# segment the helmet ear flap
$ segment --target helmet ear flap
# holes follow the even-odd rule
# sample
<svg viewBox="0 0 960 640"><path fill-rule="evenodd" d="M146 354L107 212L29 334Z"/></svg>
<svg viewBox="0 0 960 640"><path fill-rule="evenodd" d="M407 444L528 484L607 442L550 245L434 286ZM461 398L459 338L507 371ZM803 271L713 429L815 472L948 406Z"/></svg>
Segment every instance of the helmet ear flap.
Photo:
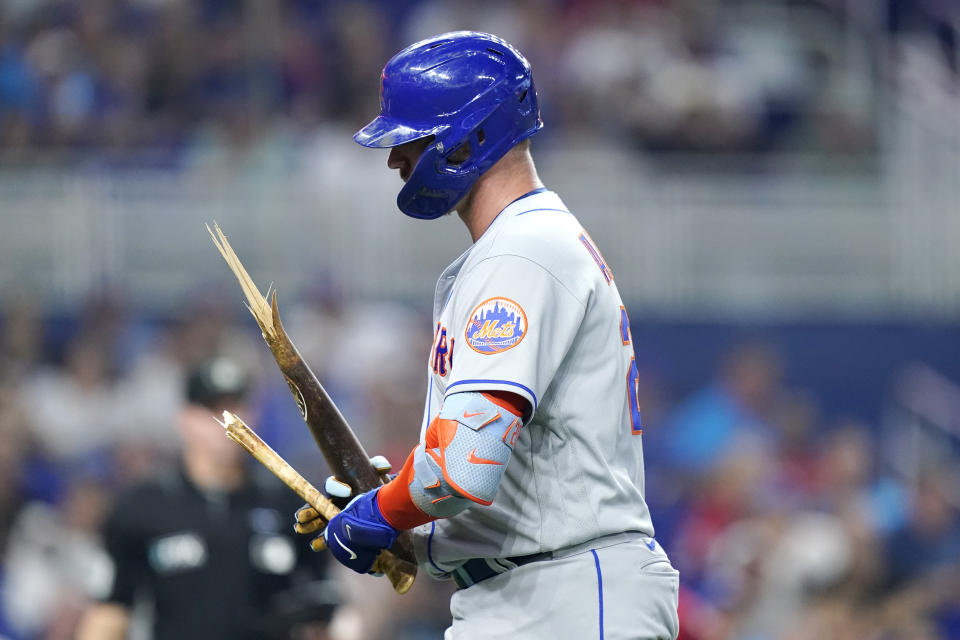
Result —
<svg viewBox="0 0 960 640"><path fill-rule="evenodd" d="M446 166L455 167L460 167L467 163L474 156L475 152L480 153L486 141L486 135L483 127L481 126L472 131L465 141L459 145L450 153L444 159Z"/></svg>
<svg viewBox="0 0 960 640"><path fill-rule="evenodd" d="M468 139L456 148L448 155L444 159L446 166L455 167L461 166L469 160L472 154L471 141Z"/></svg>
<svg viewBox="0 0 960 640"><path fill-rule="evenodd" d="M447 165L446 157L440 153L441 143L428 147L420 159L407 182L398 194L397 201L398 208L404 213L417 219L435 219L450 211L466 194L479 175L479 170L474 161L472 152L462 166Z"/></svg>

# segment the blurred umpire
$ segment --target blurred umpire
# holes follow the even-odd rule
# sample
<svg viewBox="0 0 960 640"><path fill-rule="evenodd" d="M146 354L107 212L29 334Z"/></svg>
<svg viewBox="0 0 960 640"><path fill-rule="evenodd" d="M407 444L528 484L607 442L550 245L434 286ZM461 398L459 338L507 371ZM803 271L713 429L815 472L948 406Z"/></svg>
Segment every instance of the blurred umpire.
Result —
<svg viewBox="0 0 960 640"><path fill-rule="evenodd" d="M178 419L183 448L179 465L171 472L144 482L121 495L104 528L105 543L116 570L110 594L86 613L79 632L80 640L113 640L127 637L134 605L151 603L154 640L234 640L286 638L298 640L326 640L326 629L337 603L337 592L326 577L326 554L312 554L294 540L284 514L300 506L295 494L273 478L252 474L245 451L227 438L211 417L228 410L242 416L250 380L234 361L220 357L202 363L187 376L186 403Z"/></svg>

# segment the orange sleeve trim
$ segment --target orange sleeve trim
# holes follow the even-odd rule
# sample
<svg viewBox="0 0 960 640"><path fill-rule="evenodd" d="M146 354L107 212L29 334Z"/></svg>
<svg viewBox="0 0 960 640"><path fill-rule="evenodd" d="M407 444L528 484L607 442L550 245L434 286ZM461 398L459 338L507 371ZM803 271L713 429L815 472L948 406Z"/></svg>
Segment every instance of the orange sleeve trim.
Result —
<svg viewBox="0 0 960 640"><path fill-rule="evenodd" d="M519 417L525 417L529 409L529 402L523 397L517 394L510 392L496 390L498 391L488 391L482 392L483 396L493 403Z"/></svg>
<svg viewBox="0 0 960 640"><path fill-rule="evenodd" d="M413 452L411 452L397 476L387 484L381 487L377 493L377 503L383 517L391 526L398 530L406 530L437 519L423 512L413 501L410 495L409 486L414 477L413 460Z"/></svg>

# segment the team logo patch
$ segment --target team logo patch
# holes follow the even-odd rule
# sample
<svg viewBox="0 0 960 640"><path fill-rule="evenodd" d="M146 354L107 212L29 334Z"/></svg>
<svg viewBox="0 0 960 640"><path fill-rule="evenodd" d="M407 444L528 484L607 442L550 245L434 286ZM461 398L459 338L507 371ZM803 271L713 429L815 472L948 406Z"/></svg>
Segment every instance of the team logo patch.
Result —
<svg viewBox="0 0 960 640"><path fill-rule="evenodd" d="M526 334L528 327L527 319L524 311L517 303L507 298L495 297L483 302L472 311L465 334L466 341L473 350L486 355L501 353L519 344Z"/></svg>

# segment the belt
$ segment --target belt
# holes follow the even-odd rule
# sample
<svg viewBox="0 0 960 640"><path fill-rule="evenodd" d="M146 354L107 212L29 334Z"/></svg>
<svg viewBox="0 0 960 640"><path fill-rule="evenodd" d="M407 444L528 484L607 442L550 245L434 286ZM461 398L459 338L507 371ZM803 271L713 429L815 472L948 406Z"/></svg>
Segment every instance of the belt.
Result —
<svg viewBox="0 0 960 640"><path fill-rule="evenodd" d="M503 559L494 559L476 558L469 560L452 572L452 578L461 590L514 568L538 561L552 558L552 552L542 552L535 554L511 557Z"/></svg>

